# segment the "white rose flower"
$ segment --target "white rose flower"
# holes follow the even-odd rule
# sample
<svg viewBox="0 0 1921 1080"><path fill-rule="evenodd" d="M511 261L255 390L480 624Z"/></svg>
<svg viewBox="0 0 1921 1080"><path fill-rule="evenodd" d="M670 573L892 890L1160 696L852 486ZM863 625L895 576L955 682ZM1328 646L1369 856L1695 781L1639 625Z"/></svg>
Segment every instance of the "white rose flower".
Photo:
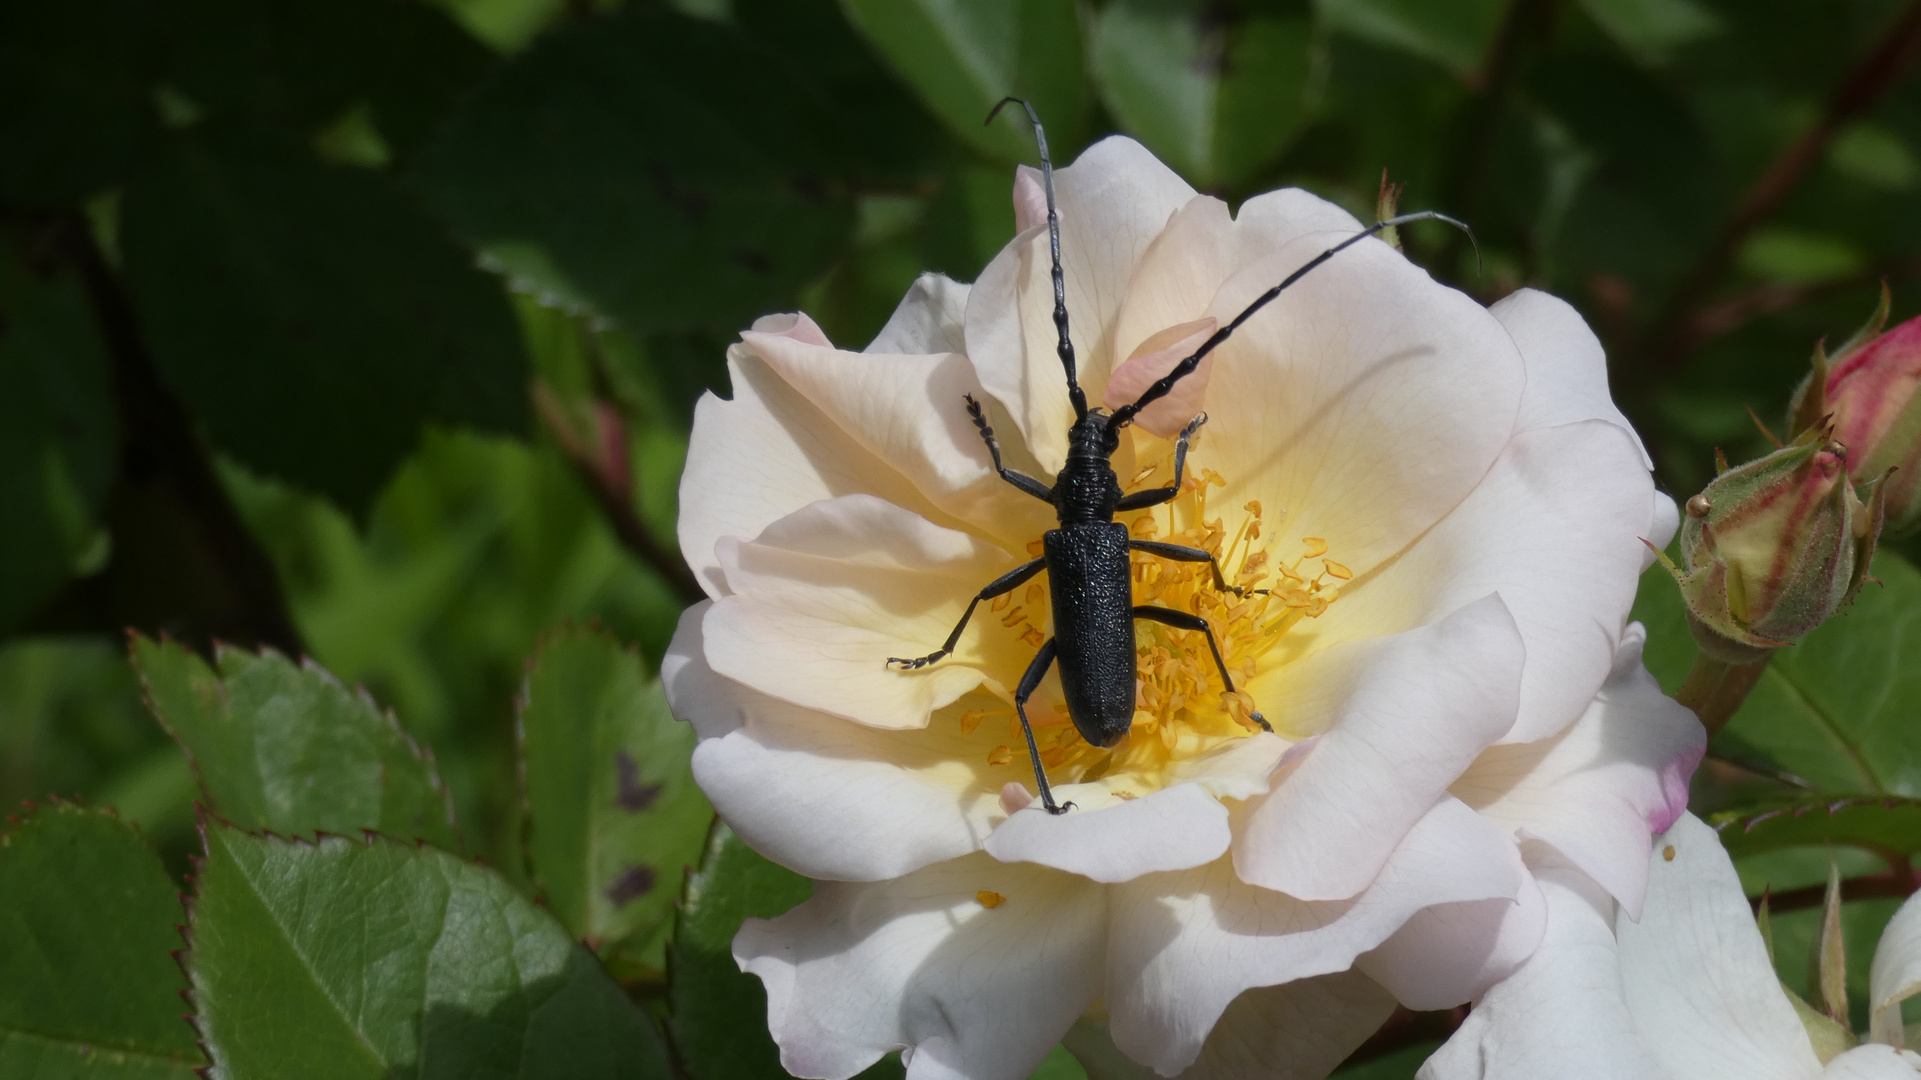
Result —
<svg viewBox="0 0 1921 1080"><path fill-rule="evenodd" d="M1463 1027L1422 1067L1420 1080L1797 1080L1914 1080L1921 1075L1921 1056L1904 1049L1899 1002L1921 991L1921 899L1911 897L1890 922L1875 953L1871 970L1872 1040L1822 1060L1792 1000L1782 989L1734 868L1713 829L1686 814L1656 843L1645 902L1637 917L1622 909L1573 866L1543 859L1534 871L1548 902L1547 929L1541 946L1525 964L1478 1001Z"/></svg>
<svg viewBox="0 0 1921 1080"><path fill-rule="evenodd" d="M806 316L765 317L729 353L734 398L700 401L681 490L681 549L713 598L685 614L663 669L674 710L698 729L695 774L725 820L755 849L819 882L808 903L741 930L734 955L767 985L770 1029L799 1077L847 1078L893 1049L906 1049L910 1076L1018 1080L1084 1015L1102 1017L1120 1052L1162 1074L1322 1076L1401 1003L1429 1010L1467 1001L1518 965L1540 941L1547 907L1520 845L1548 844L1634 911L1644 889L1649 838L1681 814L1703 732L1641 669L1641 630L1624 623L1648 549L1671 536L1676 512L1652 487L1643 450L1609 398L1600 344L1568 304L1526 289L1487 310L1373 239L1358 243L1301 280L1229 338L1175 394L1124 431L1114 467L1128 491L1170 482L1175 430L1205 408L1179 499L1120 517L1134 536L1207 548L1250 597L1217 592L1207 565L1136 557L1134 599L1205 616L1241 692L1226 696L1202 633L1137 623L1138 701L1130 733L1108 750L1080 738L1051 674L1028 707L1055 794L1078 808L1056 818L1027 805L1035 782L1010 695L1052 626L1040 580L979 611L952 656L918 671L884 663L937 648L980 587L1036 555L1053 510L997 478L962 398L983 401L1012 467L1046 480L1063 464L1072 412L1055 346L1044 204L1035 174L1022 170L1014 188L1021 231L971 286L924 275L866 351L837 350ZM1089 399L1120 405L1293 269L1361 228L1345 211L1296 189L1262 194L1238 210L1193 190L1136 143L1111 137L1057 175L1067 304Z"/></svg>

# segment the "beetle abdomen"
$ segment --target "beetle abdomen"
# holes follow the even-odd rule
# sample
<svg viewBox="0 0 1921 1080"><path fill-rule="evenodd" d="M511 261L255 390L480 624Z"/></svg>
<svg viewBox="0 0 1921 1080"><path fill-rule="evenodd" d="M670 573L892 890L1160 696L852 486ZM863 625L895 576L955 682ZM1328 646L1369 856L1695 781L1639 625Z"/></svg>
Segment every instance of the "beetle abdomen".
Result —
<svg viewBox="0 0 1921 1080"><path fill-rule="evenodd" d="M1048 568L1060 678L1070 716L1083 737L1095 746L1113 746L1131 727L1136 695L1136 658L1127 526L1113 521L1069 525L1046 533L1043 540Z"/></svg>

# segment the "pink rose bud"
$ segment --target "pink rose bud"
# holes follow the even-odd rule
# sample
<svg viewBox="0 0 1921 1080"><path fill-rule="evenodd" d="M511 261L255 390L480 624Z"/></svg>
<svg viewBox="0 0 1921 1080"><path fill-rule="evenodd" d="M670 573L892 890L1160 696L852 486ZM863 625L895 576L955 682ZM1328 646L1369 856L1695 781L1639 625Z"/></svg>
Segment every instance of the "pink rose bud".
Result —
<svg viewBox="0 0 1921 1080"><path fill-rule="evenodd" d="M1876 482L1885 492L1889 535L1909 534L1921 527L1921 412L1921 318L1912 319L1883 334L1890 303L1885 289L1875 316L1830 358L1817 345L1812 372L1795 395L1791 425L1794 434L1829 422L1835 438L1848 447L1849 474L1859 483Z"/></svg>
<svg viewBox="0 0 1921 1080"><path fill-rule="evenodd" d="M1722 474L1688 502L1680 533L1681 566L1662 560L1680 583L1687 604L1689 625L1704 653L1735 664L1751 663L1813 629L1851 599L1866 575L1883 512L1883 485L1876 485L1870 504L1863 505L1848 474L1850 450L1823 430L1810 430L1787 447Z"/></svg>

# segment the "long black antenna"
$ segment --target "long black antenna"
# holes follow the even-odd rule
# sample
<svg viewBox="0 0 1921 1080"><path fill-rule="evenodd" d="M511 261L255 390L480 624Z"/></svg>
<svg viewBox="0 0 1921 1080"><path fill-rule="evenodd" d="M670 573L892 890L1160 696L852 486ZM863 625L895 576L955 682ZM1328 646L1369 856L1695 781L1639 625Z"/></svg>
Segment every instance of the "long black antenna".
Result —
<svg viewBox="0 0 1921 1080"><path fill-rule="evenodd" d="M1176 383L1197 369L1199 362L1255 314L1298 280L1346 248L1386 229L1420 220L1437 220L1461 229L1474 241L1472 230L1466 224L1436 211L1417 211L1380 221L1318 255L1290 274L1284 280L1255 299L1231 321L1208 337L1193 354L1184 359L1165 376L1146 389L1133 403L1118 408L1107 421L1108 431L1113 432L1128 424L1144 408L1168 394Z"/></svg>
<svg viewBox="0 0 1921 1080"><path fill-rule="evenodd" d="M1038 149L1044 183L1051 248L1051 271L1055 304L1053 318L1058 334L1057 352L1065 370L1070 399L1075 409L1077 421L1085 419L1088 412L1085 395L1078 383L1076 361L1069 331L1069 323L1065 299L1060 237L1053 173L1042 124L1035 110L1027 100L1009 95L997 103L989 113L986 123L991 124L1007 104L1016 103L1024 109L1032 125Z"/></svg>

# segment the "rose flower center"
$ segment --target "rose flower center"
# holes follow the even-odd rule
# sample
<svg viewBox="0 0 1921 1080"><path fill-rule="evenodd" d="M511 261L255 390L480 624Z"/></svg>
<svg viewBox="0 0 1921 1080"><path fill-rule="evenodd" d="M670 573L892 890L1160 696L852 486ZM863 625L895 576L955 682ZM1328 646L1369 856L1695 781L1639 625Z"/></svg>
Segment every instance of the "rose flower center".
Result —
<svg viewBox="0 0 1921 1080"><path fill-rule="evenodd" d="M1027 710L1043 762L1054 785L1102 781L1123 799L1144 795L1169 785L1174 766L1261 730L1249 714L1262 708L1245 689L1265 657L1301 620L1320 616L1338 597L1338 583L1352 578L1350 569L1330 557L1327 541L1311 536L1289 545L1270 537L1259 500L1243 505L1231 530L1221 515L1209 516L1208 493L1227 484L1214 469L1194 466L1191 456L1180 494L1173 502L1120 517L1135 538L1175 543L1208 551L1220 564L1228 582L1249 592L1244 598L1218 590L1208 564L1179 562L1136 553L1132 564L1133 602L1202 615L1211 627L1238 691L1227 694L1204 634L1147 621L1136 621L1136 708L1129 733L1110 749L1089 745L1071 723L1063 700L1032 699ZM991 609L1003 629L1031 647L1042 644L1047 623L1047 588L1037 581L1018 594L998 598ZM1028 768L1018 722L1011 708L966 710L959 720L966 735L990 718L1006 724L1008 741L989 752L986 763L1018 773ZM1141 446L1160 445L1160 454L1123 485L1130 491L1168 481L1174 464L1171 441L1141 439ZM1286 733L1275 702L1264 712L1270 723Z"/></svg>

